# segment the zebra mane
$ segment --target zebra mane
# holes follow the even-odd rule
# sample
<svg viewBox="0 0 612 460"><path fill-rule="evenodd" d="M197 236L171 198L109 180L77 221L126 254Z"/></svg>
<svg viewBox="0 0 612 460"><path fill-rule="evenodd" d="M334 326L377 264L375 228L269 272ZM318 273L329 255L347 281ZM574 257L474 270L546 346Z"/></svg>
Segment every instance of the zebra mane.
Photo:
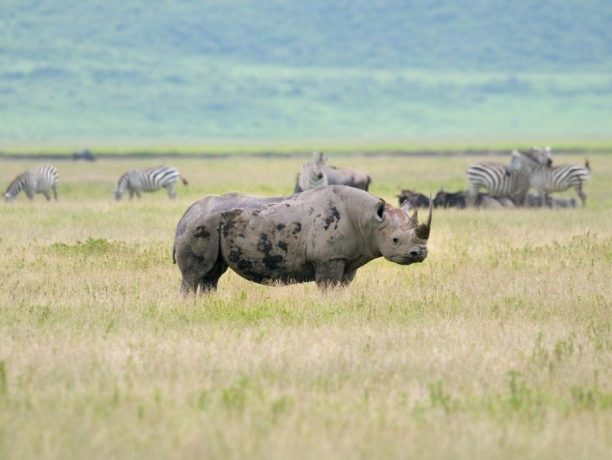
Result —
<svg viewBox="0 0 612 460"><path fill-rule="evenodd" d="M531 151L526 151L528 152L515 150L514 152L515 152L520 155L524 158L528 160L536 166L543 166L538 156L539 152L535 150L532 149Z"/></svg>

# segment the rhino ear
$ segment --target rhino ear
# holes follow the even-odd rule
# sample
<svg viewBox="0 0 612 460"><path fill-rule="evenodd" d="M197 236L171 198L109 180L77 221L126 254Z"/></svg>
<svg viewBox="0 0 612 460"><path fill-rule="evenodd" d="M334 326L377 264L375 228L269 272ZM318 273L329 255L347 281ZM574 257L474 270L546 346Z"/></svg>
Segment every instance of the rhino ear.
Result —
<svg viewBox="0 0 612 460"><path fill-rule="evenodd" d="M382 199L380 199L376 206L376 210L375 214L377 222L383 222L385 218L385 201Z"/></svg>

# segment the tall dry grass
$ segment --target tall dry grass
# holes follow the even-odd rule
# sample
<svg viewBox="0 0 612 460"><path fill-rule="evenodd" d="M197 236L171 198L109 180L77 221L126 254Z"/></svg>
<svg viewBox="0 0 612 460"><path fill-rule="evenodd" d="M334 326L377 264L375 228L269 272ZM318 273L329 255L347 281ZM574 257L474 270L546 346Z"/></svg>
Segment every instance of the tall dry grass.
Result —
<svg viewBox="0 0 612 460"><path fill-rule="evenodd" d="M134 202L114 203L109 192L122 170L159 162L106 161L90 164L58 163L63 180L58 203L20 201L0 209L0 458L201 458L423 457L428 458L608 458L612 445L611 277L612 248L612 157L603 154L590 159L594 172L586 210L435 211L428 259L422 264L404 268L379 259L361 269L350 288L321 294L313 284L264 288L229 273L222 277L218 293L184 300L178 295L179 273L170 258L174 226L187 205L203 194L237 190L260 194L289 194L300 160L182 160L174 162L192 182L172 203L161 192ZM463 171L472 157L426 159L358 158L335 161L367 170L374 178L373 192L391 200L401 186L434 192L441 184L451 189L463 186ZM0 163L1 184L33 162ZM578 161L577 157L562 158L557 162Z"/></svg>

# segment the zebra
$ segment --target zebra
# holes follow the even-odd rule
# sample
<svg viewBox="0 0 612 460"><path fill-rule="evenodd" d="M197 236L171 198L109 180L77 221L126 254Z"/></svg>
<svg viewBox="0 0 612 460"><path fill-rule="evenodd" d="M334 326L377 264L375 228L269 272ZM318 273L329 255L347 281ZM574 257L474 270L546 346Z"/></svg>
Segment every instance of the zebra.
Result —
<svg viewBox="0 0 612 460"><path fill-rule="evenodd" d="M573 187L581 201L582 206L585 207L587 195L583 191L584 184L590 177L590 168L589 161L585 160L585 166L573 165L564 165L553 167L547 167L540 164L531 157L520 152L515 151L512 156L512 160L508 169L513 173L517 172L526 175L529 180L529 186L538 191L540 206L548 202L548 193L561 192Z"/></svg>
<svg viewBox="0 0 612 460"><path fill-rule="evenodd" d="M58 197L57 192L57 187L59 180L59 173L55 167L48 165L35 169L26 171L18 175L9 185L6 190L4 195L5 201L13 201L23 189L29 200L33 199L35 193L40 193L44 195L47 201L50 201L49 189L53 192L54 199L57 201Z"/></svg>
<svg viewBox="0 0 612 460"><path fill-rule="evenodd" d="M303 165L301 170L298 175L294 193L304 191L318 187L329 185L328 177L324 170L327 159L321 152L313 152L314 160Z"/></svg>
<svg viewBox="0 0 612 460"><path fill-rule="evenodd" d="M478 196L480 188L483 187L494 197L507 197L512 199L517 204L522 206L529 188L529 176L524 171L517 169L511 170L505 165L497 163L482 162L478 162L469 166L466 172L469 184L469 188L467 198L467 203L473 206ZM552 158L550 148L542 148L534 147L531 151L523 154L544 167L550 167L552 164Z"/></svg>
<svg viewBox="0 0 612 460"><path fill-rule="evenodd" d="M136 169L128 171L121 176L118 181L117 187L114 192L115 198L119 202L127 188L131 200L135 194L140 199L140 192L152 192L156 191L162 187L166 189L168 196L172 199L176 198L176 194L174 188L174 183L180 178L184 185L188 184L187 180L180 175L179 171L175 168L167 166L162 166L144 170Z"/></svg>

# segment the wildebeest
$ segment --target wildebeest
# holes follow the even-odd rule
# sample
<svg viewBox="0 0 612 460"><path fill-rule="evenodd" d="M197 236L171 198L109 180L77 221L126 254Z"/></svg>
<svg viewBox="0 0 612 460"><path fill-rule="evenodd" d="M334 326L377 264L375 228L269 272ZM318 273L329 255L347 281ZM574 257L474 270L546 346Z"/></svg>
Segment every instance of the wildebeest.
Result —
<svg viewBox="0 0 612 460"><path fill-rule="evenodd" d="M467 207L469 198L469 191L450 192L446 192L443 190L439 190L433 200L434 207L450 208L452 207L462 209ZM478 193L474 200L474 207L494 209L497 208L515 207L513 201L506 197L496 197L488 194Z"/></svg>
<svg viewBox="0 0 612 460"><path fill-rule="evenodd" d="M85 161L94 162L96 159L94 155L92 154L90 150L86 149L85 149L73 153L72 156L73 160L77 161L81 160Z"/></svg>
<svg viewBox="0 0 612 460"><path fill-rule="evenodd" d="M190 207L177 225L173 256L182 274L182 292L187 293L216 289L219 278L229 267L246 279L260 283L296 283L314 281L323 288L333 285L348 285L353 279L358 268L379 256L402 265L423 261L427 255L427 246L431 225L432 209L430 205L427 221L419 225L416 208L411 215L407 207L395 208L367 192L346 186L327 186L282 198L259 198L233 194L205 197Z"/></svg>
<svg viewBox="0 0 612 460"><path fill-rule="evenodd" d="M430 204L430 198L423 194L407 189L401 190L400 194L397 196L400 207L407 201L415 208L428 208Z"/></svg>
<svg viewBox="0 0 612 460"><path fill-rule="evenodd" d="M467 192L463 191L455 192L447 192L443 190L438 191L433 200L434 207L448 208L450 207L463 209L467 206L466 199Z"/></svg>
<svg viewBox="0 0 612 460"><path fill-rule="evenodd" d="M553 209L560 208L576 208L577 203L575 198L563 199L565 198L554 198L546 195L546 207L553 208ZM528 194L526 204L529 207L542 207L541 199L539 195Z"/></svg>
<svg viewBox="0 0 612 460"><path fill-rule="evenodd" d="M327 185L345 185L360 189L367 191L371 182L370 176L362 172L353 169L345 168L340 168L333 166L326 166L327 158L322 152L314 152L314 160L312 161L322 165L322 171L327 179ZM294 191L294 193L298 193L304 191L297 179Z"/></svg>

